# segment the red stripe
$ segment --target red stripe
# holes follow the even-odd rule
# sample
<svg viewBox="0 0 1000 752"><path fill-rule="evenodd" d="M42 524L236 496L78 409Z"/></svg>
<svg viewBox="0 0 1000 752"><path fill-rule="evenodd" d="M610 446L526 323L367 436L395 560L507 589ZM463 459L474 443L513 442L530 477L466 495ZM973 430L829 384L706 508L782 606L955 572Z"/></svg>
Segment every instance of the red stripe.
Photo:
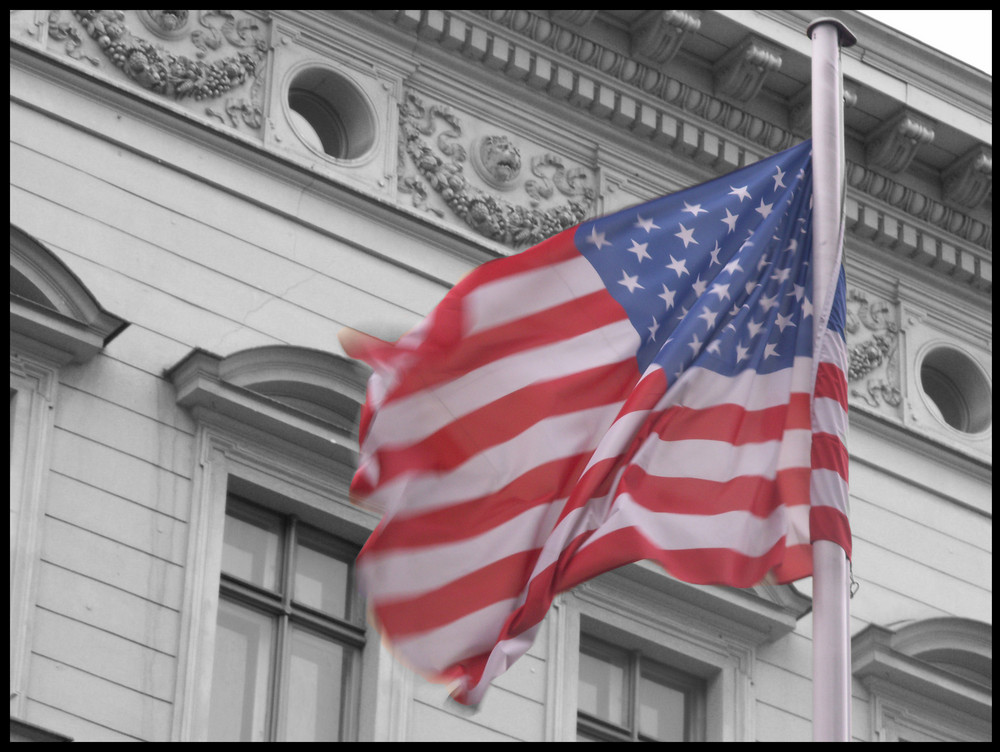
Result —
<svg viewBox="0 0 1000 752"><path fill-rule="evenodd" d="M847 394L848 384L843 370L834 364L827 362L819 362L815 390L815 397L820 398L827 398L836 400L846 413L848 409Z"/></svg>
<svg viewBox="0 0 1000 752"><path fill-rule="evenodd" d="M828 433L816 432L813 436L811 455L812 468L832 470L838 473L846 482L849 474L849 457L846 447L838 437Z"/></svg>
<svg viewBox="0 0 1000 752"><path fill-rule="evenodd" d="M833 507L821 506L815 506L810 509L810 535L811 541L822 540L828 540L838 544L843 548L849 560L852 556L852 538L849 521L845 515Z"/></svg>
<svg viewBox="0 0 1000 752"><path fill-rule="evenodd" d="M450 623L478 610L503 600L518 597L536 562L540 549L511 554L435 590L410 598L378 601L374 605L374 611L383 628L395 638L427 631Z"/></svg>
<svg viewBox="0 0 1000 752"><path fill-rule="evenodd" d="M393 524L382 527L371 536L365 548L378 552L406 548L418 548L450 543L480 535L508 521L532 507L553 502L568 495L568 488L573 486L589 459L589 453L584 453L543 464L528 471L503 488L490 495L422 513L401 512L392 519Z"/></svg>
<svg viewBox="0 0 1000 752"><path fill-rule="evenodd" d="M543 241L526 252L488 262L474 269L452 288L457 294L463 296L476 287L508 277L560 263L581 256L572 240L577 228L570 228Z"/></svg>
<svg viewBox="0 0 1000 752"><path fill-rule="evenodd" d="M627 492L637 504L653 511L698 515L709 515L733 511L746 511L760 517L766 517L779 507L809 504L810 469L806 468L791 468L779 471L773 480L757 476L742 476L722 482L683 477L662 477L649 475L636 465L629 465L616 489L616 493Z"/></svg>
<svg viewBox="0 0 1000 752"><path fill-rule="evenodd" d="M810 407L810 395L802 393L790 394L789 403L759 410L747 410L739 405L730 403L699 409L675 406L650 417L653 429L663 440L693 439L716 440L738 445L782 439L784 432L788 430L811 428Z"/></svg>
<svg viewBox="0 0 1000 752"><path fill-rule="evenodd" d="M638 375L635 358L623 362L586 370L566 377L525 387L465 415L414 444L401 448L378 450L374 453L378 461L380 485L408 471L432 473L446 472L457 467L482 451L514 438L538 422L547 418L620 402L627 397Z"/></svg>

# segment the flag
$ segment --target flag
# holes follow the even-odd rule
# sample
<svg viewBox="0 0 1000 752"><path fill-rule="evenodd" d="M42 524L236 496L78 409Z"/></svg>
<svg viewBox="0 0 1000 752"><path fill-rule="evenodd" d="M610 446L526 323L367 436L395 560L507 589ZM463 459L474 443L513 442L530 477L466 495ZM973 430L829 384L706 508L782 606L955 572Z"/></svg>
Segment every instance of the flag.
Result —
<svg viewBox="0 0 1000 752"><path fill-rule="evenodd" d="M358 581L379 630L402 660L431 679L454 682L457 701L477 705L491 682L528 649L555 595L617 566L649 558L685 582L749 587L767 578L784 583L811 575L810 541L829 539L851 552L847 508L845 294L841 268L833 310L818 310L811 294L811 145L809 141L723 177L571 228L522 253L483 264L459 282L425 320L394 344L355 334L344 339L345 351L373 366L360 423L360 457L351 495L383 516L356 560Z"/></svg>

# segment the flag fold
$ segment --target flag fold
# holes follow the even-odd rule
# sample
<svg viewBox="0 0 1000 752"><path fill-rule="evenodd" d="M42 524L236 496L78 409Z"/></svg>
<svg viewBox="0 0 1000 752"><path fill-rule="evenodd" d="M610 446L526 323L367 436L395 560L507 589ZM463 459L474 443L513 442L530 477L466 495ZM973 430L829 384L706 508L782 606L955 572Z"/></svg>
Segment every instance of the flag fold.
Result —
<svg viewBox="0 0 1000 752"><path fill-rule="evenodd" d="M811 575L811 541L832 539L851 555L847 504L845 290L840 259L832 310L813 309L811 142L695 187L584 223L521 253L482 265L458 283L424 321L394 344L361 335L345 339L345 351L373 366L360 426L360 461L351 489L355 500L383 516L357 559L358 581L379 629L402 660L432 679L456 682L456 700L476 705L491 682L527 651L555 595L617 566L649 558L685 582L749 587L767 578L786 583Z"/></svg>

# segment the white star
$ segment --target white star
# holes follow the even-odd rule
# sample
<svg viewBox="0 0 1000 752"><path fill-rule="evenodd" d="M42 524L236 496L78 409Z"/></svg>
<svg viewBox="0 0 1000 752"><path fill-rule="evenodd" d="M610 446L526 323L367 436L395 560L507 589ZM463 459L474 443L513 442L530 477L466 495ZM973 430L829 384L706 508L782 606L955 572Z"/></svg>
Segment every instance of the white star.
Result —
<svg viewBox="0 0 1000 752"><path fill-rule="evenodd" d="M735 228L735 225L740 215L733 215L726 207L726 217L720 220L724 223L729 227L729 232L733 232Z"/></svg>
<svg viewBox="0 0 1000 752"><path fill-rule="evenodd" d="M686 268L686 260L676 260L671 254L670 258L672 262L666 266L672 269L680 276L684 274L690 274Z"/></svg>
<svg viewBox="0 0 1000 752"><path fill-rule="evenodd" d="M766 204L761 200L760 206L754 210L763 216L762 217L766 219L772 211L773 204Z"/></svg>
<svg viewBox="0 0 1000 752"><path fill-rule="evenodd" d="M650 340L655 341L655 337L659 327L659 324L654 315L652 318L653 324L647 329L650 333Z"/></svg>
<svg viewBox="0 0 1000 752"><path fill-rule="evenodd" d="M785 316L779 313L776 319L776 324L782 333L787 326L795 327L796 325L793 320L793 316L789 315Z"/></svg>
<svg viewBox="0 0 1000 752"><path fill-rule="evenodd" d="M721 343L717 340L713 340L706 346L706 351L717 355L721 355Z"/></svg>
<svg viewBox="0 0 1000 752"><path fill-rule="evenodd" d="M631 241L632 247L625 250L634 253L637 257L637 261L641 262L645 258L650 258L650 257L646 250L649 243L638 244L633 238Z"/></svg>
<svg viewBox="0 0 1000 752"><path fill-rule="evenodd" d="M802 304L802 317L804 318L808 316L811 316L813 312L813 308L810 300L807 297Z"/></svg>
<svg viewBox="0 0 1000 752"><path fill-rule="evenodd" d="M786 281L790 275L791 269L787 267L783 267L777 270L769 277L773 280L777 280L780 284Z"/></svg>
<svg viewBox="0 0 1000 752"><path fill-rule="evenodd" d="M688 229L683 226L683 224L679 224L680 232L674 234L675 236L681 238L686 249L690 243L698 244L693 237L693 233L694 229Z"/></svg>
<svg viewBox="0 0 1000 752"><path fill-rule="evenodd" d="M731 274L735 274L736 271L741 271L743 270L739 263L739 259L734 257L724 268L723 272L728 272Z"/></svg>
<svg viewBox="0 0 1000 752"><path fill-rule="evenodd" d="M762 296L759 302L760 307L761 307L766 315L769 311L773 308L778 305L776 301L777 296L770 297Z"/></svg>
<svg viewBox="0 0 1000 752"><path fill-rule="evenodd" d="M695 292L696 296L699 297L703 294L707 286L707 281L703 281L699 275L699 278L692 284L692 288Z"/></svg>
<svg viewBox="0 0 1000 752"><path fill-rule="evenodd" d="M706 308L697 316L705 321L710 331L713 327L718 316L718 312L714 311L709 308Z"/></svg>
<svg viewBox="0 0 1000 752"><path fill-rule="evenodd" d="M644 219L641 215L637 215L637 220L634 226L644 229L648 233L652 231L652 229L660 229L659 226L655 225L652 219Z"/></svg>
<svg viewBox="0 0 1000 752"><path fill-rule="evenodd" d="M794 290L793 293L797 300L801 301L804 295L805 287L801 285L793 285Z"/></svg>
<svg viewBox="0 0 1000 752"><path fill-rule="evenodd" d="M618 283L624 286L632 293L634 293L635 289L645 289L642 285L637 282L637 276L639 275L631 276L627 275L623 269L623 278Z"/></svg>
<svg viewBox="0 0 1000 752"><path fill-rule="evenodd" d="M751 320L747 325L747 329L750 334L751 339L757 336L763 326L762 322L760 323L754 322Z"/></svg>
<svg viewBox="0 0 1000 752"><path fill-rule="evenodd" d="M737 358L737 363L741 362L746 359L749 352L749 348L743 347L737 344L736 348Z"/></svg>
<svg viewBox="0 0 1000 752"><path fill-rule="evenodd" d="M798 244L796 239L791 239L790 244L786 247L785 251L793 251L797 250L797 244Z"/></svg>
<svg viewBox="0 0 1000 752"><path fill-rule="evenodd" d="M718 254L722 251L717 240L714 249L710 252L711 260L711 265L717 264L721 264L718 258Z"/></svg>
<svg viewBox="0 0 1000 752"><path fill-rule="evenodd" d="M700 204L695 205L691 205L684 201L684 207L683 211L691 213L695 217L701 213L707 213L707 211L701 208Z"/></svg>
<svg viewBox="0 0 1000 752"><path fill-rule="evenodd" d="M724 299L730 297L728 290L729 288L729 284L718 283L714 283L710 291L710 294L716 294L721 302Z"/></svg>
<svg viewBox="0 0 1000 752"><path fill-rule="evenodd" d="M776 174L773 178L774 182L774 190L776 190L780 187L786 187L782 180L785 174L780 168L779 165L776 169Z"/></svg>
<svg viewBox="0 0 1000 752"><path fill-rule="evenodd" d="M587 239L590 243L594 244L599 251L604 245L611 245L611 243L605 240L605 233L597 233L596 225L592 227L591 235Z"/></svg>
<svg viewBox="0 0 1000 752"><path fill-rule="evenodd" d="M765 347L764 356L765 359L769 357L775 356L779 355L776 350L776 344L772 343L768 343Z"/></svg>
<svg viewBox="0 0 1000 752"><path fill-rule="evenodd" d="M745 186L738 188L731 186L731 191L729 195L734 195L739 197L741 201L745 198L750 198L750 195L746 188L749 186Z"/></svg>
<svg viewBox="0 0 1000 752"><path fill-rule="evenodd" d="M698 339L696 334L694 335L692 341L688 345L692 350L695 355L697 355L702 344Z"/></svg>
<svg viewBox="0 0 1000 752"><path fill-rule="evenodd" d="M663 288L663 292L657 296L665 300L667 310L671 309L674 305L675 292L668 289L664 283Z"/></svg>

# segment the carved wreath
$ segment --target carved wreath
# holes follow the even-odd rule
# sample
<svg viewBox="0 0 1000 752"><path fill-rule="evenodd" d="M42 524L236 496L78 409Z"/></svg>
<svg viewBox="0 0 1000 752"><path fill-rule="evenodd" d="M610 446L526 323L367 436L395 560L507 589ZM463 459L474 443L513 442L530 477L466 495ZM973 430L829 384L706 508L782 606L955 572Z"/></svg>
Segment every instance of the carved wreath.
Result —
<svg viewBox="0 0 1000 752"><path fill-rule="evenodd" d="M245 19L238 21L230 11L199 11L200 28L191 33L191 40L199 50L198 57L221 46L223 39L241 50L235 54L210 63L182 55L174 55L133 34L126 26L124 12L115 10L81 10L71 12L109 60L140 86L153 92L179 100L189 98L200 100L217 98L256 77L265 57L266 43L255 36L255 22ZM188 20L182 11L144 11L165 31L174 31ZM50 17L50 28L56 38L69 36L65 26ZM221 29L216 29L208 20L213 17L222 18Z"/></svg>
<svg viewBox="0 0 1000 752"><path fill-rule="evenodd" d="M457 140L463 135L459 119L446 107L438 105L425 106L419 98L410 93L400 111L401 136L400 145L400 165L402 170L407 156L427 183L446 203L452 212L478 233L507 245L518 247L534 244L583 221L592 207L593 191L580 183L578 175L568 175L558 159L550 158L548 163L555 165L557 184L562 192L573 194L564 205L546 210L516 205L474 187L465 176L464 165L468 156L466 150ZM485 150L477 156L479 166L499 182L487 181L496 185L510 183L520 166L520 156L505 137L492 137L482 141L474 148ZM400 189L414 194L414 204L426 208L427 191L416 177L400 174ZM535 180L526 189L536 205L540 198L551 194ZM425 140L437 131L439 121L447 127L437 136L437 154ZM534 175L541 176L541 163L535 159L532 164Z"/></svg>
<svg viewBox="0 0 1000 752"><path fill-rule="evenodd" d="M850 347L848 351L848 381L851 385L864 381L864 390L852 386L851 395L864 399L871 407L877 407L881 401L894 408L903 402L898 375L898 327L891 319L890 306L884 302L872 302L862 293L851 290L850 301L860 303L855 312L849 310L846 327L848 334L856 334L863 328L872 333L868 339ZM868 377L884 365L887 378L877 379Z"/></svg>

